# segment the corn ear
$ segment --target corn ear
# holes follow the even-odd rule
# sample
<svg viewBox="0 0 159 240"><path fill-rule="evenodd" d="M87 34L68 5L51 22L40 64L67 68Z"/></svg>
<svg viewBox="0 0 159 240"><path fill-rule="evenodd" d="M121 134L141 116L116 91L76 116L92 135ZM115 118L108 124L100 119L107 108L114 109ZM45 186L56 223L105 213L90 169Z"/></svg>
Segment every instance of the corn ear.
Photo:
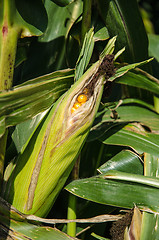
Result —
<svg viewBox="0 0 159 240"><path fill-rule="evenodd" d="M75 161L79 154L87 136L94 119L99 106L103 90L103 84L106 76L108 79L107 73L104 68L108 68L108 76L111 71L113 72L113 55L108 55L103 59L101 59L92 66L56 103L47 116L43 121L34 134L27 147L21 155L17 158L10 176L6 175L8 179L5 179L6 183L3 193L4 193L4 198L20 211L26 214L32 214L43 217L46 215L52 206L59 192L63 186L71 171ZM86 88L88 100L77 109L73 114L71 110L77 98Z"/></svg>

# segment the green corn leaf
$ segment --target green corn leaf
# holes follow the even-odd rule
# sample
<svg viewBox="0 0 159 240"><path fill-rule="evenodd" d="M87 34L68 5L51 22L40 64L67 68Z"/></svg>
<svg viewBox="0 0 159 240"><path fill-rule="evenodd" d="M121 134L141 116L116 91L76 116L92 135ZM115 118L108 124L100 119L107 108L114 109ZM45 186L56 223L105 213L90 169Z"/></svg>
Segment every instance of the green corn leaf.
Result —
<svg viewBox="0 0 159 240"><path fill-rule="evenodd" d="M94 46L94 42L93 37L94 35L93 28L91 28L88 33L86 33L80 54L76 64L75 73L75 80L77 80L83 75L84 71L85 70L87 66L90 61L90 57L91 58Z"/></svg>
<svg viewBox="0 0 159 240"><path fill-rule="evenodd" d="M50 239L59 240L59 239L63 240L67 240L76 239L70 237L57 229L58 228L53 227L43 226L38 223L32 222L27 220L27 216L23 214L7 202L4 199L0 198L0 235L1 239L10 239L27 240L25 239L34 240L46 240Z"/></svg>
<svg viewBox="0 0 159 240"><path fill-rule="evenodd" d="M141 162L141 159L139 159L138 155L134 153L131 151L127 150L123 150L116 155L101 166L98 169L99 172L101 173L105 173L111 170L115 170L127 172L139 174L143 174L143 166Z"/></svg>
<svg viewBox="0 0 159 240"><path fill-rule="evenodd" d="M154 187L159 188L159 178L155 177L156 176L150 177L144 176L133 174L123 172L112 170L110 170L110 171L106 173L99 176L99 177L108 179L112 179L124 181L128 181L138 183L143 184Z"/></svg>
<svg viewBox="0 0 159 240"><path fill-rule="evenodd" d="M102 111L98 112L97 116L94 122L94 126L92 128L87 141L91 141L95 139L103 138L104 140L104 134L106 134L105 137L106 139L106 135L110 137L111 138L109 135L109 131L115 127L115 128L119 130L128 123L140 123L144 126L148 127L149 131L153 133L158 132L159 116L154 110L153 112L152 106L147 105L143 105L142 101L139 102L132 99L128 100L130 101L124 101L122 102L126 104L125 105L121 105L115 110L116 118L114 117L113 112L114 106L105 107ZM115 130L114 136L112 131L111 136L115 138L118 133L120 134L120 130L119 132ZM151 133L149 133L150 138L151 137ZM152 107L149 110L148 107ZM127 144L129 144L128 142L127 140ZM108 140L109 142L109 137Z"/></svg>
<svg viewBox="0 0 159 240"><path fill-rule="evenodd" d="M101 16L105 23L108 29L108 31L111 37L114 36L118 36L117 41L117 48L120 49L124 47L125 46L126 47L126 51L124 53L124 61L129 63L137 61L141 61L148 58L148 41L145 29L144 30L144 25L138 8L137 1L116 0L108 1L99 0L97 4L98 4L99 11ZM138 26L137 28L135 27Z"/></svg>
<svg viewBox="0 0 159 240"><path fill-rule="evenodd" d="M159 35L153 34L148 34L149 44L149 56L155 57L158 62L159 60Z"/></svg>
<svg viewBox="0 0 159 240"><path fill-rule="evenodd" d="M135 122L139 122L146 126L152 131L154 132L158 130L159 120L159 114L156 113L156 112L146 108L140 106L136 104L122 105L120 106L115 110L117 115L117 119L114 119L112 113L113 109L105 107L105 109L100 112L99 111L96 119L95 122L93 129L99 129L104 131L105 128L106 130L108 126L103 124L104 123L109 123L109 127L110 127L110 123L112 123L112 125L116 123L122 123Z"/></svg>
<svg viewBox="0 0 159 240"><path fill-rule="evenodd" d="M117 79L116 78L116 82L122 84L135 87L141 88L152 92L153 93L158 94L159 90L159 80L154 77L151 75L141 70L136 68L135 70L127 72L126 74Z"/></svg>
<svg viewBox="0 0 159 240"><path fill-rule="evenodd" d="M158 178L152 177L147 177L139 175L120 172L114 171L108 171L105 175L101 175L89 178L77 180L72 182L66 186L66 190L77 196L78 196L87 200L102 204L126 208L133 208L135 204L139 208L147 212L159 213L158 201L159 191L159 182Z"/></svg>
<svg viewBox="0 0 159 240"><path fill-rule="evenodd" d="M107 238L105 238L98 235L94 233L92 233L91 236L92 236L96 239L101 240L110 240Z"/></svg>
<svg viewBox="0 0 159 240"><path fill-rule="evenodd" d="M142 219L141 232L141 240L146 240L151 239L153 240L158 239L159 234L159 230L158 215L154 214L151 214L144 211ZM155 177L158 179L159 175L158 172L159 168L158 163L158 157L157 157L152 154L151 155L146 153L144 155L144 173L146 176ZM154 230L155 228L155 232Z"/></svg>
<svg viewBox="0 0 159 240"><path fill-rule="evenodd" d="M144 106L142 107L149 109L153 111L155 111L154 106L149 103L145 102L140 99L132 98L126 98L128 99L124 99L122 100L123 104L135 104L140 106Z"/></svg>
<svg viewBox="0 0 159 240"><path fill-rule="evenodd" d="M113 53L115 48L115 44L117 37L116 36L112 38L111 38L105 48L101 54L101 58L102 57L109 53L110 54L112 54Z"/></svg>
<svg viewBox="0 0 159 240"><path fill-rule="evenodd" d="M71 3L75 1L76 0L50 0L52 1L58 5L62 7L66 6Z"/></svg>
<svg viewBox="0 0 159 240"><path fill-rule="evenodd" d="M12 90L3 92L0 93L0 115L2 120L0 122L0 130L1 136L2 136L6 127L16 125L28 119L30 119L39 113L49 108L64 92L68 90L72 83L73 83L74 71L69 69L55 72L26 82L13 88Z"/></svg>
<svg viewBox="0 0 159 240"><path fill-rule="evenodd" d="M21 123L17 125L16 125L15 129L12 134L12 139L16 148L17 152L23 152L29 141L37 128L41 121L47 113L50 110L47 110L29 120ZM25 135L24 133L25 131Z"/></svg>
<svg viewBox="0 0 159 240"><path fill-rule="evenodd" d="M159 152L159 136L158 134L145 132L142 128L140 124L139 125L133 124L129 124L124 127L121 125L115 126L111 129L111 133L108 131L104 134L100 138L101 141L106 144L119 145L127 146L132 148L140 154L143 154L143 152L149 153L154 155L158 156Z"/></svg>
<svg viewBox="0 0 159 240"><path fill-rule="evenodd" d="M147 63L148 63L154 59L152 58L149 59L138 63L135 63L124 66L118 68L115 73L110 79L110 81L114 81L113 80L122 76L128 72L130 70L136 69L135 68L143 65Z"/></svg>
<svg viewBox="0 0 159 240"><path fill-rule="evenodd" d="M106 27L102 25L103 26L96 26L99 28L95 29L96 31L94 35L94 40L96 41L100 41L108 39L109 37L108 31ZM101 22L97 23L100 24L100 23Z"/></svg>
<svg viewBox="0 0 159 240"><path fill-rule="evenodd" d="M141 235L140 239L143 240L149 240L149 239L153 240L157 240L159 235L159 228L158 219L158 215L150 213L144 212L143 215L142 219L142 223L141 227L142 227L141 231ZM155 228L155 232L154 230Z"/></svg>

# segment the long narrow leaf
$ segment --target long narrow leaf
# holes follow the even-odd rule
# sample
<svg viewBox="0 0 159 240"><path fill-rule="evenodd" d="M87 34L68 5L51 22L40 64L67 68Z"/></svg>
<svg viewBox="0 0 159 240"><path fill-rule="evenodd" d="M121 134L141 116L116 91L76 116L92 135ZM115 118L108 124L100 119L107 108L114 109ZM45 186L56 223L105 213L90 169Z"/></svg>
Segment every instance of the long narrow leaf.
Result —
<svg viewBox="0 0 159 240"><path fill-rule="evenodd" d="M94 41L93 36L94 34L93 29L94 28L90 29L88 33L86 35L84 39L84 43L83 43L81 51L78 59L76 64L75 71L75 80L77 81L83 74L87 66L90 61L90 57L91 58L94 46Z"/></svg>
<svg viewBox="0 0 159 240"><path fill-rule="evenodd" d="M135 68L143 65L147 63L148 63L154 59L152 58L149 59L138 63L135 63L127 65L120 67L119 66L115 73L115 75L113 75L110 79L110 81L112 81L117 78L122 76L128 72L130 70L136 69Z"/></svg>
<svg viewBox="0 0 159 240"><path fill-rule="evenodd" d="M118 49L120 49L124 47L126 47L126 51L124 53L124 59L125 61L130 63L136 61L141 61L148 58L148 40L140 14L137 3L136 1L116 0L108 1L108 2L101 0L98 1L98 5L100 12L100 13L108 29L110 36L118 36L117 41L117 45ZM138 26L138 28L135 27Z"/></svg>
<svg viewBox="0 0 159 240"><path fill-rule="evenodd" d="M151 133L143 132L137 127L133 125L128 125L124 128L120 129L120 126L112 128L112 130L105 133L100 139L103 143L107 144L122 145L126 146L131 147L136 150L139 154L143 154L141 153L145 152L158 156L159 152L159 135Z"/></svg>
<svg viewBox="0 0 159 240"><path fill-rule="evenodd" d="M117 83L121 83L122 84L136 87L144 89L152 92L156 94L158 94L159 90L159 80L155 78L151 75L147 73L140 70L140 69L136 69L132 71L130 71L121 77L116 80Z"/></svg>
<svg viewBox="0 0 159 240"><path fill-rule="evenodd" d="M27 217L12 206L7 202L4 199L0 198L0 235L1 239L12 239L27 240L25 239L32 240L45 240L52 239L57 240L62 239L60 240L65 240L76 239L70 237L56 228L49 227L47 226L43 226L38 223L34 222L35 223L27 221Z"/></svg>
<svg viewBox="0 0 159 240"><path fill-rule="evenodd" d="M1 92L0 97L0 114L2 121L0 127L2 134L4 127L4 121L5 123L5 127L16 125L28 119L30 119L34 116L50 107L65 91L67 91L73 82L73 70L65 70L56 72L28 81L25 83L16 87L12 90L7 92Z"/></svg>
<svg viewBox="0 0 159 240"><path fill-rule="evenodd" d="M87 200L96 202L97 203L109 205L126 208L133 208L134 204L141 209L145 211L157 213L159 212L158 202L159 192L159 188L154 187L147 185L143 183L134 183L134 181L121 181L123 180L118 181L117 179L112 180L105 178L97 176L95 177L78 180L72 182L66 186L66 190L78 196ZM153 184L153 178L152 181ZM135 175L138 176L140 175Z"/></svg>
<svg viewBox="0 0 159 240"><path fill-rule="evenodd" d="M147 240L151 239L154 240L158 239L159 234L159 230L158 215L144 212L143 215L142 219L141 232L141 240ZM159 179L159 173L158 175L159 170L159 166L158 161L159 161L158 157L145 153L144 156L144 172L145 176L156 177L156 179ZM155 228L155 232L154 230Z"/></svg>
<svg viewBox="0 0 159 240"><path fill-rule="evenodd" d="M119 153L109 160L104 164L98 168L98 171L103 174L106 173L111 170L115 170L127 172L139 174L143 174L143 164L141 163L141 159L139 159L139 158L136 154L131 151L127 150L124 150L120 152Z"/></svg>

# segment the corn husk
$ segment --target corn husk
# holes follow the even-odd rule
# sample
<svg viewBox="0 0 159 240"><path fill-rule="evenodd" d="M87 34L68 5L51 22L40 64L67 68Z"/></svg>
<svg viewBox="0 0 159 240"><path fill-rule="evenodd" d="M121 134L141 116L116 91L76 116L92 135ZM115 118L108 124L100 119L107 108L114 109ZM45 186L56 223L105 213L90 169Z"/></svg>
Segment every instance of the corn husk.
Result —
<svg viewBox="0 0 159 240"><path fill-rule="evenodd" d="M7 183L4 190L4 198L8 201L21 212L27 214L33 214L39 216L46 216L67 179L78 156L85 141L93 122L100 103L102 94L105 77L105 71L103 71L105 64L103 57L84 73L84 75L59 99L49 113L41 123L34 134L25 150L18 158L13 165L13 170L5 181ZM88 89L88 100L74 113L70 112L76 100L78 95L82 93L84 89ZM112 64L112 57L110 54L110 61Z"/></svg>

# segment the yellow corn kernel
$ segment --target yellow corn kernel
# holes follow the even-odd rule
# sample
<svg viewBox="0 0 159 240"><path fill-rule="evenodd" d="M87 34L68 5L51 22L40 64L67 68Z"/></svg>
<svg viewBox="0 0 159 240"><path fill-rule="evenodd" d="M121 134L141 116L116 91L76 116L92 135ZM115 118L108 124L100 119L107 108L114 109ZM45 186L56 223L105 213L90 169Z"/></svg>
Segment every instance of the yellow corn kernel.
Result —
<svg viewBox="0 0 159 240"><path fill-rule="evenodd" d="M76 103L72 106L76 109L78 109L81 105L82 104L78 102L74 102Z"/></svg>
<svg viewBox="0 0 159 240"><path fill-rule="evenodd" d="M74 113L77 109L73 107L72 106L71 113Z"/></svg>
<svg viewBox="0 0 159 240"><path fill-rule="evenodd" d="M81 94L77 97L77 101L82 104L83 102L84 104L87 100L87 96L85 94Z"/></svg>

